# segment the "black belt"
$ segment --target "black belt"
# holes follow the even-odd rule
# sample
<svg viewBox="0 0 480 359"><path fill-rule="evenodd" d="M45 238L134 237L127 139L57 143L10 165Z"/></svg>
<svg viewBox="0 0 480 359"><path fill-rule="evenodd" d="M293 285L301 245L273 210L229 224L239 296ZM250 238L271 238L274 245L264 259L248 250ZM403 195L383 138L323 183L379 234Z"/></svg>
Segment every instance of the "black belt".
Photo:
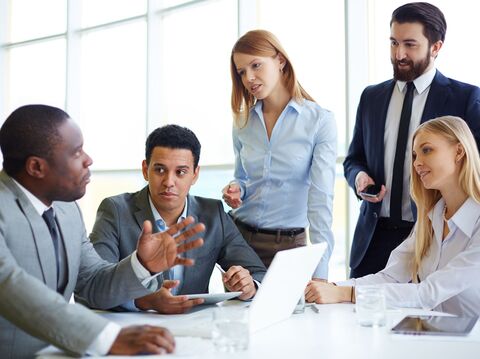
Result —
<svg viewBox="0 0 480 359"><path fill-rule="evenodd" d="M300 234L305 232L305 228L278 229L267 229L254 227L244 222L234 218L234 222L248 231L253 233L257 233L273 235L288 236L296 236Z"/></svg>
<svg viewBox="0 0 480 359"><path fill-rule="evenodd" d="M388 230L408 229L408 230L412 229L415 223L414 222L404 221L405 220L395 221L386 217L381 217L378 219L377 226L380 228Z"/></svg>

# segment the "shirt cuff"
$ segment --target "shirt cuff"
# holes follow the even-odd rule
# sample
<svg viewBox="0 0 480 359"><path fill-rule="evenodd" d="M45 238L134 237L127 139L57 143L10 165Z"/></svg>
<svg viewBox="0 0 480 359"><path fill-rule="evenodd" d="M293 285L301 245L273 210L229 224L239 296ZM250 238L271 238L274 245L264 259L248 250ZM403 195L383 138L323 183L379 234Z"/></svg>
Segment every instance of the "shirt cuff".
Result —
<svg viewBox="0 0 480 359"><path fill-rule="evenodd" d="M87 349L87 354L95 356L102 356L107 354L110 350L113 344L122 328L121 326L113 322L109 322Z"/></svg>
<svg viewBox="0 0 480 359"><path fill-rule="evenodd" d="M355 279L350 279L348 280L335 282L336 285L339 286L350 286L354 287L356 286L356 282Z"/></svg>
<svg viewBox="0 0 480 359"><path fill-rule="evenodd" d="M328 280L328 260L324 260L322 257L322 259L318 265L317 266L312 276L312 278L316 278Z"/></svg>
<svg viewBox="0 0 480 359"><path fill-rule="evenodd" d="M132 268L136 276L139 280L143 286L152 291L157 290L158 286L158 282L154 279L163 273L161 272L154 274L156 275L151 275L150 273L140 262L137 255L137 251L134 251L131 256L131 262Z"/></svg>
<svg viewBox="0 0 480 359"><path fill-rule="evenodd" d="M134 299L130 301L125 303L121 305L121 307L130 312L140 312L141 310L136 307Z"/></svg>

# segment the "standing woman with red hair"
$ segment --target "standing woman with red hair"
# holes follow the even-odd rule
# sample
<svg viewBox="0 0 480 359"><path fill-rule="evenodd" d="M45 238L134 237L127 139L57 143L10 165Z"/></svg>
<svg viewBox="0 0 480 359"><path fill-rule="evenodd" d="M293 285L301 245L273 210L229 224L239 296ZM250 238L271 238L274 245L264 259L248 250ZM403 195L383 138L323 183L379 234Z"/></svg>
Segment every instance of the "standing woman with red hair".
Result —
<svg viewBox="0 0 480 359"><path fill-rule="evenodd" d="M291 61L276 37L268 31L256 30L245 34L234 45L231 55L232 97L232 108L234 116L233 138L235 157L235 179L223 189L223 198L232 209L231 214L245 239L268 267L277 251L306 245L306 230L309 226L311 243L327 242L328 248L312 277L326 280L328 276L328 263L333 247L333 234L331 229L336 156L336 125L332 113L319 106L297 81Z"/></svg>

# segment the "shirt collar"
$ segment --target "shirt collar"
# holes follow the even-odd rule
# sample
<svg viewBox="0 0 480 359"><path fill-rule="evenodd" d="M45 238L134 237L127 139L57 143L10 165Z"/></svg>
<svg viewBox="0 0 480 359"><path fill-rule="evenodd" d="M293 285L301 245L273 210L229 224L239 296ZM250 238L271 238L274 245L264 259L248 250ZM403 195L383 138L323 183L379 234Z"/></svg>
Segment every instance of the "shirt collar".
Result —
<svg viewBox="0 0 480 359"><path fill-rule="evenodd" d="M47 207L44 203L29 191L13 178L11 176L11 178L14 182L20 189L31 203L37 212L40 216L47 210L52 207Z"/></svg>
<svg viewBox="0 0 480 359"><path fill-rule="evenodd" d="M159 213L155 207L151 198L150 193L148 196L149 202L151 209L155 222L160 221L164 223L165 228L167 228L166 224L164 220ZM183 220L187 217L188 203L187 197L185 201L185 204L184 209L182 213L178 219L177 222L178 223Z"/></svg>
<svg viewBox="0 0 480 359"><path fill-rule="evenodd" d="M432 66L432 69L431 69L415 79L413 82L417 91L418 95L424 92L431 84L435 76L436 72L436 68ZM397 81L397 85L401 93L402 92L403 92L406 85L406 81Z"/></svg>
<svg viewBox="0 0 480 359"><path fill-rule="evenodd" d="M304 106L304 100L299 103L294 99L293 98L287 103L286 108L290 107L296 111L299 115L302 111ZM257 114L259 118L263 118L260 114L262 113L263 104L263 101L260 100L259 99L253 107L251 111L253 111Z"/></svg>
<svg viewBox="0 0 480 359"><path fill-rule="evenodd" d="M463 232L469 239L472 235L477 222L480 216L480 203L477 203L473 198L469 197L449 220L448 219L449 227L451 222ZM433 221L434 218L440 218L441 221L443 221L443 210L445 205L445 201L442 197L428 214L429 218Z"/></svg>

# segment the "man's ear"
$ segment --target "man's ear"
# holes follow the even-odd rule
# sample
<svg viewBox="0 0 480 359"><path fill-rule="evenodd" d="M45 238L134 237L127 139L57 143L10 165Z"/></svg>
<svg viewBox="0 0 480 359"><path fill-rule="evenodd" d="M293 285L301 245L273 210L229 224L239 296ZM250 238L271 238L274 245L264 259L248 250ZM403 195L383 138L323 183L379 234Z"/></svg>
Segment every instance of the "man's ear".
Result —
<svg viewBox="0 0 480 359"><path fill-rule="evenodd" d="M197 165L196 169L194 171L194 176L192 181L192 185L195 184L198 179L200 171L200 166Z"/></svg>
<svg viewBox="0 0 480 359"><path fill-rule="evenodd" d="M25 170L29 176L36 178L43 178L45 177L49 167L47 160L43 158L35 156L31 156L27 158L25 165Z"/></svg>
<svg viewBox="0 0 480 359"><path fill-rule="evenodd" d="M431 56L435 58L437 57L439 52L443 45L443 42L440 40L438 40L438 41L433 44L432 43L431 50Z"/></svg>
<svg viewBox="0 0 480 359"><path fill-rule="evenodd" d="M148 183L148 165L146 160L143 160L142 163L142 170L143 176L146 182L147 181Z"/></svg>

